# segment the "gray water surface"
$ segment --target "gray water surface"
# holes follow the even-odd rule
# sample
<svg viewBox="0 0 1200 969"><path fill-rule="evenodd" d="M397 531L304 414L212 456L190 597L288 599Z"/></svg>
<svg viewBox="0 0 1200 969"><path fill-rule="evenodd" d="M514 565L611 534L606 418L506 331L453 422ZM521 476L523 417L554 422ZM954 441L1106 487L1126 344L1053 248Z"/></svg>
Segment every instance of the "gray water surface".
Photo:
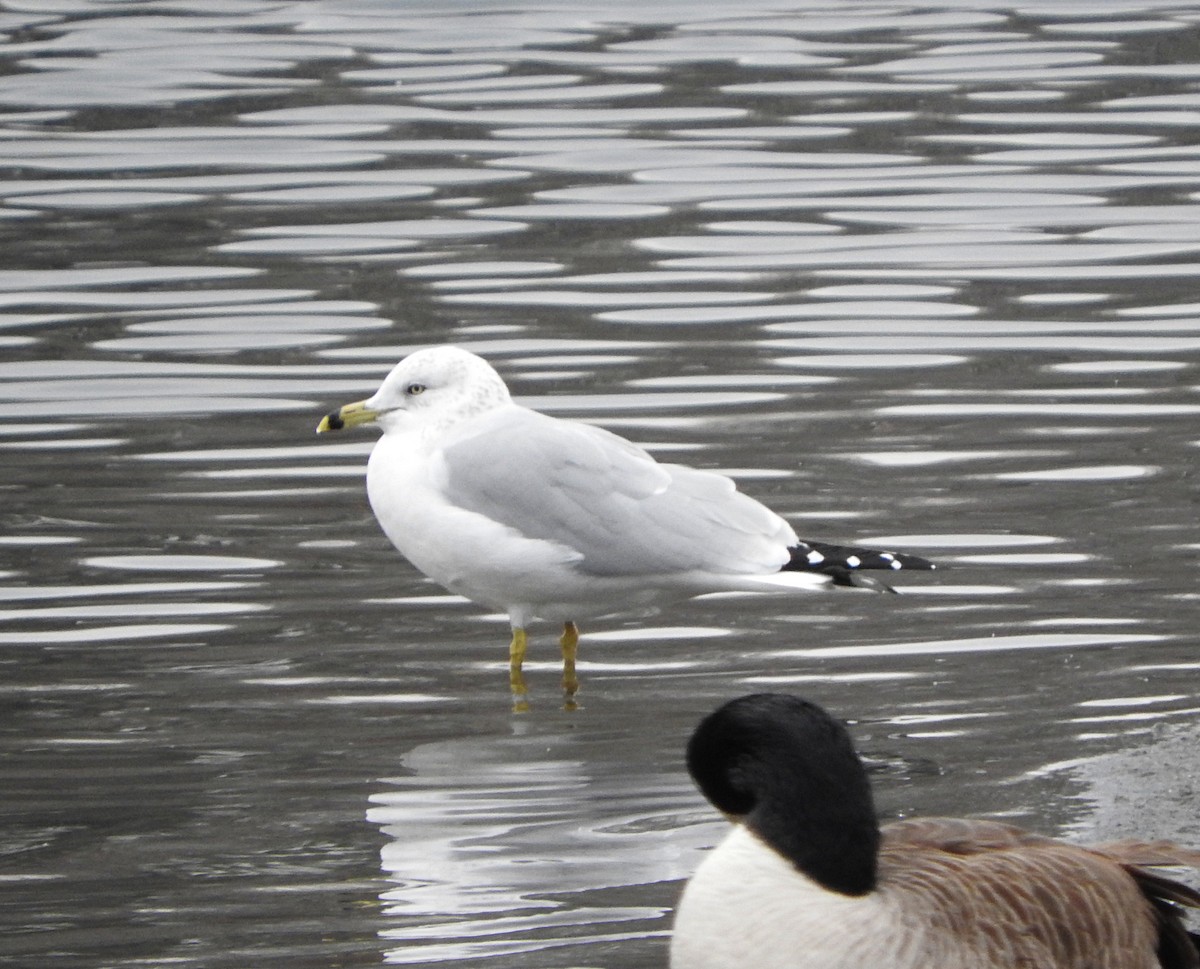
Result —
<svg viewBox="0 0 1200 969"><path fill-rule="evenodd" d="M1194 477L1200 410L1200 15L1190 3L894 4L551 4L56 0L6 3L0 14L0 253L0 962L20 967L313 967L445 963L487 967L660 967L678 887L725 828L684 775L681 748L696 719L727 698L762 688L801 691L853 721L885 814L948 813L999 817L1072 838L1133 834L1200 842L1196 808L1198 494ZM562 710L553 628L536 626L528 669L532 710L514 716L507 690L507 622L426 582L391 549L370 515L361 480L373 435L313 436L320 414L368 394L405 352L448 341L488 356L524 404L611 428L667 459L724 471L814 539L892 546L936 558L944 572L896 576L901 595L711 596L656 614L585 626L578 710Z"/></svg>

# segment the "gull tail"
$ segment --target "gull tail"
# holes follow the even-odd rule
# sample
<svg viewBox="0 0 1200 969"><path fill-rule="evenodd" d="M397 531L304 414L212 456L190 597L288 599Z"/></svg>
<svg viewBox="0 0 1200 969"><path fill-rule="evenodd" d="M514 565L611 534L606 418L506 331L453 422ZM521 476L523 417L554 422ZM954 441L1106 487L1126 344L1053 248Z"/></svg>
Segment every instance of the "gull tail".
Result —
<svg viewBox="0 0 1200 969"><path fill-rule="evenodd" d="M861 574L863 570L932 570L938 567L933 562L915 555L803 540L789 548L790 559L780 571L821 573L830 577L835 585L868 588L876 591L892 593L896 591L879 579Z"/></svg>

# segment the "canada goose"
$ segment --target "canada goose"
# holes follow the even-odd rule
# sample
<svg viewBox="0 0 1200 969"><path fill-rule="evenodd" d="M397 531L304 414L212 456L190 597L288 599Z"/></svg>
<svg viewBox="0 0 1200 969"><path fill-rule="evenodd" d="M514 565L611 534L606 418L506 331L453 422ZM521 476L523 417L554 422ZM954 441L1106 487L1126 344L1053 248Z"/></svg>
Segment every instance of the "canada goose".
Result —
<svg viewBox="0 0 1200 969"><path fill-rule="evenodd" d="M578 686L574 670L579 619L629 611L705 593L730 590L810 589L835 584L888 588L854 573L864 569L931 569L934 565L916 556L801 541L786 521L743 493L725 475L658 462L644 450L605 430L544 415L513 403L502 379L485 360L461 348L446 346L416 351L396 365L372 398L341 407L320 421L318 433L374 422L383 430L368 463L367 488L373 511L389 539L418 569L445 587L483 605L507 612L511 624L510 683L517 694L525 691L521 668L527 645L526 625L536 617L563 623L564 688L572 694Z"/></svg>
<svg viewBox="0 0 1200 969"><path fill-rule="evenodd" d="M1200 940L1182 927L1181 907L1200 907L1200 893L1148 869L1159 866L1200 867L1200 853L1164 842L1119 842L1091 847L1074 846L998 822L930 817L878 826L868 779L844 725L815 704L787 694L755 694L729 702L700 722L687 748L688 769L705 797L740 824L702 862L679 902L670 952L670 969L1192 969L1200 965Z"/></svg>

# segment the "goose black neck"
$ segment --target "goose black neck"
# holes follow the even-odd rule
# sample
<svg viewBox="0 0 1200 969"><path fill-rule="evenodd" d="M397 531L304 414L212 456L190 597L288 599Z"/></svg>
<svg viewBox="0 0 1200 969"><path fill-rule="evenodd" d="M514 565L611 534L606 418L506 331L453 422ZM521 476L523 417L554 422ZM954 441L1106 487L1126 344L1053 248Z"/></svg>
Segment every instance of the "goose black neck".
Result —
<svg viewBox="0 0 1200 969"><path fill-rule="evenodd" d="M747 827L802 872L826 888L847 895L862 895L874 889L880 834L867 776L844 725L815 704L786 694L755 694L727 703L700 723L688 746L688 768L703 793L719 809L742 820Z"/></svg>

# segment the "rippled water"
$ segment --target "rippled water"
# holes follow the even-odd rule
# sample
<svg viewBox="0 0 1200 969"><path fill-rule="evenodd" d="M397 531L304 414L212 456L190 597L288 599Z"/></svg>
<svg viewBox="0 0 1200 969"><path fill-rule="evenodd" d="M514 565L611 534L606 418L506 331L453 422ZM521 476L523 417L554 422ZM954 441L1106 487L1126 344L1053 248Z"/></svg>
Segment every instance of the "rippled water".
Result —
<svg viewBox="0 0 1200 969"><path fill-rule="evenodd" d="M253 967L455 963L489 966L660 966L677 886L724 830L682 773L681 746L695 720L725 698L759 688L800 690L854 720L885 811L1003 815L1050 833L1200 837L1195 805L1198 652L1194 643L1200 323L1200 13L1189 3L863 4L558 4L17 0L1 11L0 444L0 670L0 960L12 965ZM668 458L727 471L812 538L893 545L937 558L948 570L904 579L901 596L707 597L653 617L593 623L583 631L580 709L560 710L553 630L539 627L529 666L533 710L514 717L506 691L506 622L429 585L391 551L372 519L361 486L370 435L314 438L315 421L333 405L363 397L408 349L452 340L490 357L526 404L615 429Z"/></svg>

